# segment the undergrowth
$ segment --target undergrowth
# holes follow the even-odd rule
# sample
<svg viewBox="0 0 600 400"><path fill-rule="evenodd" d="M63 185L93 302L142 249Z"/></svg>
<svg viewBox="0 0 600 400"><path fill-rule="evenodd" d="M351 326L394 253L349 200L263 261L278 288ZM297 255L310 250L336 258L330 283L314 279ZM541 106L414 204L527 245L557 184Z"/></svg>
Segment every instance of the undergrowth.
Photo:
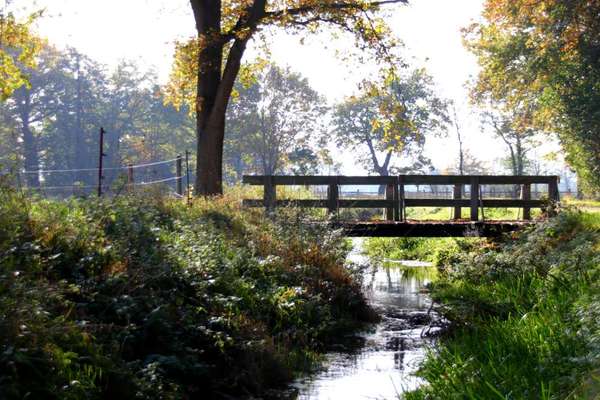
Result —
<svg viewBox="0 0 600 400"><path fill-rule="evenodd" d="M360 291L359 273L342 265L348 248L337 233L301 224L301 216L290 211L273 222L258 211L241 210L234 199L197 200L190 208L179 201L139 196L107 200L72 200L63 202L27 199L11 190L0 190L0 399L167 399L248 397L289 381L297 372L310 369L331 339L373 317Z"/></svg>
<svg viewBox="0 0 600 400"><path fill-rule="evenodd" d="M566 210L528 230L499 243L487 242L473 248L460 251L440 265L440 278L431 288L432 297L446 318L452 321L452 328L431 351L419 373L428 383L420 389L406 395L408 399L592 399L600 393L600 280L600 215Z"/></svg>

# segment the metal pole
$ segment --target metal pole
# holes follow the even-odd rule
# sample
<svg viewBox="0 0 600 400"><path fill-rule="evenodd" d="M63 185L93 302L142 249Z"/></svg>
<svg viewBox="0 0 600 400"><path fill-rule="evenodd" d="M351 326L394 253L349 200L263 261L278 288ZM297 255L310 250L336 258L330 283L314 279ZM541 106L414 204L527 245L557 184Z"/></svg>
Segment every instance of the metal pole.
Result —
<svg viewBox="0 0 600 400"><path fill-rule="evenodd" d="M102 197L102 191L103 171L103 158L105 155L103 152L104 136L106 132L105 131L103 127L101 127L100 130L99 154L98 179L98 185L97 189L98 197Z"/></svg>
<svg viewBox="0 0 600 400"><path fill-rule="evenodd" d="M177 175L176 184L176 191L179 196L183 196L182 178L182 159L181 155L178 155L176 159L176 177Z"/></svg>
<svg viewBox="0 0 600 400"><path fill-rule="evenodd" d="M189 152L187 149L185 153L186 171L187 193L188 202L190 199L190 180L189 161Z"/></svg>

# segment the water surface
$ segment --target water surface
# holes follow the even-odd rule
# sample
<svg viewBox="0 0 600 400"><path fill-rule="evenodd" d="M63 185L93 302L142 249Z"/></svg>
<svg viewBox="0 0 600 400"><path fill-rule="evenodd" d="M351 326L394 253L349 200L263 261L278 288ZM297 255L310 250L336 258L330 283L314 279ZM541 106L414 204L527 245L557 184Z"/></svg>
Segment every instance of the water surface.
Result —
<svg viewBox="0 0 600 400"><path fill-rule="evenodd" d="M299 389L298 399L305 400L397 399L403 392L413 390L424 382L414 375L425 355L425 347L429 340L422 335L430 330L431 314L429 310L431 302L423 290L424 286L435 277L435 269L423 262L373 261L361 254L361 240L357 238L354 242L354 250L349 256L349 261L366 265L364 280L364 291L372 307L380 313L382 320L369 331L360 334L355 342L360 344L350 349L344 348L327 354L324 370L316 375L299 380L295 385Z"/></svg>

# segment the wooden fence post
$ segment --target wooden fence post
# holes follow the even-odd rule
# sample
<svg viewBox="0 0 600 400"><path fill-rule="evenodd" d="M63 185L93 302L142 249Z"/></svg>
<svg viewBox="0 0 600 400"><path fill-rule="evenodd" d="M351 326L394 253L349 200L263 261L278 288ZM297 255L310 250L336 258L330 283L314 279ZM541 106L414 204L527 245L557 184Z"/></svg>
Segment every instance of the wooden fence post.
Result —
<svg viewBox="0 0 600 400"><path fill-rule="evenodd" d="M399 183L399 177L396 177L396 181L394 185L393 184L393 189L394 211L394 221L399 221L401 220L400 209L400 204Z"/></svg>
<svg viewBox="0 0 600 400"><path fill-rule="evenodd" d="M470 215L471 221L479 221L479 215L478 211L479 205L479 180L477 176L472 176L470 180Z"/></svg>
<svg viewBox="0 0 600 400"><path fill-rule="evenodd" d="M178 155L176 159L176 191L179 196L183 197L183 159L181 155Z"/></svg>
<svg viewBox="0 0 600 400"><path fill-rule="evenodd" d="M549 200L554 202L558 202L560 201L560 197L558 187L558 176L553 176L550 183L549 184L548 188L549 194L548 192Z"/></svg>
<svg viewBox="0 0 600 400"><path fill-rule="evenodd" d="M453 199L457 200L461 200L462 198L462 185L454 185L453 195ZM454 219L459 221L462 217L462 207L460 206L455 206L454 209Z"/></svg>
<svg viewBox="0 0 600 400"><path fill-rule="evenodd" d="M399 220L401 221L405 221L406 219L405 195L405 191L404 180L403 176L398 176L399 196Z"/></svg>
<svg viewBox="0 0 600 400"><path fill-rule="evenodd" d="M386 187L385 195L386 200L394 200L394 192L393 185L392 185L387 184ZM386 220L389 221L393 221L394 219L394 206L389 206L387 207L386 208Z"/></svg>
<svg viewBox="0 0 600 400"><path fill-rule="evenodd" d="M271 212L274 211L276 204L276 189L273 183L273 176L269 175L264 177L264 205L267 211Z"/></svg>
<svg viewBox="0 0 600 400"><path fill-rule="evenodd" d="M527 201L531 200L531 184L523 184L522 189L522 197L521 195L522 200ZM531 211L530 207L524 206L523 209L523 219L526 220L530 220L531 218Z"/></svg>
<svg viewBox="0 0 600 400"><path fill-rule="evenodd" d="M336 214L338 210L339 192L339 188L337 178L332 178L332 181L328 184L327 196L328 214L332 215Z"/></svg>
<svg viewBox="0 0 600 400"><path fill-rule="evenodd" d="M127 187L129 192L132 192L134 188L134 171L133 166L132 164L128 164L127 171Z"/></svg>

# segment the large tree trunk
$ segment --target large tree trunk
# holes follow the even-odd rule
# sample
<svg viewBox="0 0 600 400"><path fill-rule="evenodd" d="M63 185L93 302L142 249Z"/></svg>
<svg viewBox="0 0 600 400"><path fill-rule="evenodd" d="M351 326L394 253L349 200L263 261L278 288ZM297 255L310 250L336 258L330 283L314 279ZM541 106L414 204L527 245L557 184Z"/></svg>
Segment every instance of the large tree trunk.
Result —
<svg viewBox="0 0 600 400"><path fill-rule="evenodd" d="M217 38L221 32L221 0L190 0L194 14L200 49L199 55L197 96L196 103L197 131L197 150L196 183L195 188L196 194L211 195L222 193L222 153L225 123L223 114L223 124L215 123L214 118L211 118L217 98L221 77L223 50L223 42Z"/></svg>
<svg viewBox="0 0 600 400"><path fill-rule="evenodd" d="M222 194L223 190L222 165L225 128L225 115L235 80L239 72L243 55L248 41L256 28L256 24L265 11L266 0L255 0L248 9L248 13L240 23L247 28L245 32L237 34L228 54L226 63L223 70L223 53L226 40L221 34L221 0L190 0L196 23L200 48L199 55L196 109L197 123L197 162L195 194L207 196Z"/></svg>

